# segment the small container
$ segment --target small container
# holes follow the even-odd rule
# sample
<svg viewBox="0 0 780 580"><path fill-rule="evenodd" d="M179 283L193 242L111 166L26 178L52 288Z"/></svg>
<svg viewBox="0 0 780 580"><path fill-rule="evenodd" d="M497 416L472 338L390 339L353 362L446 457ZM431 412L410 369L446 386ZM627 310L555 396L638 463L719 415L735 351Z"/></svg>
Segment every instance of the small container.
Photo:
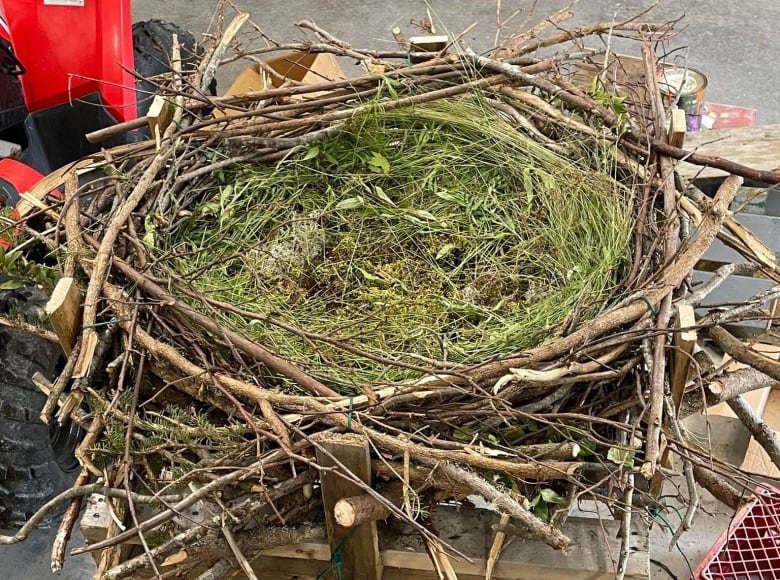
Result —
<svg viewBox="0 0 780 580"><path fill-rule="evenodd" d="M664 100L667 105L673 104L685 111L687 131L697 131L701 129L701 117L705 90L708 83L707 77L699 71L691 68L671 67L662 70L660 74L659 85Z"/></svg>
<svg viewBox="0 0 780 580"><path fill-rule="evenodd" d="M716 542L695 571L693 578L697 580L764 580L780 578L780 490L771 486L756 487L754 498L735 515L728 528Z"/></svg>

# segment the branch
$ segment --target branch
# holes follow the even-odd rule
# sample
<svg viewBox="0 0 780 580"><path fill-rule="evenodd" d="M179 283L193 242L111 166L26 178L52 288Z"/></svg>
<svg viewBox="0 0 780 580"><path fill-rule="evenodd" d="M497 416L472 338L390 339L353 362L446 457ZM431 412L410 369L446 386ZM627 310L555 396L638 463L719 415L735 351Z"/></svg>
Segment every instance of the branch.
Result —
<svg viewBox="0 0 780 580"><path fill-rule="evenodd" d="M508 514L518 522L520 526L512 526L513 533L522 537L542 540L550 546L556 549L565 551L569 544L569 539L553 526L543 522L520 504L518 500L509 492L500 490L479 475L446 462L437 463L430 461L425 461L430 465L435 465L435 470L449 478L460 480L504 513Z"/></svg>
<svg viewBox="0 0 780 580"><path fill-rule="evenodd" d="M780 439L777 435L753 410L740 395L727 401L728 405L746 427L753 437L762 447L765 450L775 466L780 470Z"/></svg>

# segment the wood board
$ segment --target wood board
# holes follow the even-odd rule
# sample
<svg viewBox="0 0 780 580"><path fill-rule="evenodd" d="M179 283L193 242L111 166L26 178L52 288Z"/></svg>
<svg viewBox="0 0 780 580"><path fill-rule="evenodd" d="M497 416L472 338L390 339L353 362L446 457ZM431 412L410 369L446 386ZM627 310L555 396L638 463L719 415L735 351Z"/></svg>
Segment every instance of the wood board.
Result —
<svg viewBox="0 0 780 580"><path fill-rule="evenodd" d="M562 530L573 540L566 555L539 542L510 539L494 572L494 580L548 580L552 578L565 578L575 580L600 580L615 577L614 564L610 555L617 557L620 550L620 539L616 537L620 522L590 518L570 517ZM460 580L482 580L485 576L486 558L493 540L492 524L499 522L495 513L483 510L438 506L433 515L436 526L444 540L452 543L471 558L473 562L452 558L452 564ZM408 529L400 529L394 524L380 530L380 544L382 548L383 580L420 580L437 578L431 562L419 543L419 536ZM260 579L314 578L328 567L329 555L327 544L323 542L280 547L267 550L252 561L253 568ZM632 580L649 578L648 536L646 527L639 527L633 531L633 543L636 549L632 554L626 578Z"/></svg>
<svg viewBox="0 0 780 580"><path fill-rule="evenodd" d="M780 166L780 123L756 127L733 129L719 129L690 132L686 135L685 149L707 155L722 157L759 170L772 170ZM717 169L705 168L681 161L676 168L680 175L687 180L723 176L727 173Z"/></svg>

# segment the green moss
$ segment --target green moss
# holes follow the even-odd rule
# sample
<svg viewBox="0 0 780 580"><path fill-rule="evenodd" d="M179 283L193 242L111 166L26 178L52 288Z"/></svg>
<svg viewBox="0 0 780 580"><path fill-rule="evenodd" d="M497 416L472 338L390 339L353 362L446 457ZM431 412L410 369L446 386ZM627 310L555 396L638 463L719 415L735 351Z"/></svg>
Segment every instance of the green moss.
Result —
<svg viewBox="0 0 780 580"><path fill-rule="evenodd" d="M161 247L159 266L179 273L200 272L192 282L212 296L276 318L310 332L329 336L381 356L418 364L421 357L450 358L467 364L534 346L555 332L575 306L582 308L583 320L592 315L619 281L628 255L632 211L630 192L601 171L588 167L589 160L563 159L513 129L483 104L478 96L357 117L337 136L292 154L276 166L242 166L233 168L215 194L220 211L213 200L194 210L192 219L169 239L170 247L185 248L178 259ZM407 379L415 373L380 364L327 343L307 341L272 324L260 324L225 315L224 321L347 391L356 383Z"/></svg>

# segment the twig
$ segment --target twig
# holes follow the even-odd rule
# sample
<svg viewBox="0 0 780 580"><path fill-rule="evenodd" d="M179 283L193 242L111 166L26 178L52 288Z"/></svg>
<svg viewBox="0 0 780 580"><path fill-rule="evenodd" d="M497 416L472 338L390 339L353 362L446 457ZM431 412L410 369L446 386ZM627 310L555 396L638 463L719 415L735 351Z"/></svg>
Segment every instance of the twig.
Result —
<svg viewBox="0 0 780 580"><path fill-rule="evenodd" d="M490 549L486 563L486 573L485 580L492 580L493 571L500 558L504 542L506 538L506 533L502 531L496 531L494 539ZM502 514L499 521L499 526L506 526L510 523L510 518L507 514Z"/></svg>
<svg viewBox="0 0 780 580"><path fill-rule="evenodd" d="M108 497L127 498L129 494L124 490L106 487L104 484L96 483L71 488L61 493L49 501L36 511L14 535L0 535L0 545L9 545L18 543L25 540L30 534L46 517L62 503L76 497L81 497L94 493L104 495ZM135 502L152 503L181 500L181 496L176 495L170 496L145 496L138 494L130 494Z"/></svg>
<svg viewBox="0 0 780 580"><path fill-rule="evenodd" d="M624 505L621 526L622 535L620 553L616 576L616 580L623 580L627 571L629 558L632 552L631 545L631 522L635 476L633 472L627 472L625 475L624 484L626 487L624 494Z"/></svg>
<svg viewBox="0 0 780 580"><path fill-rule="evenodd" d="M224 522L224 515L221 530L233 554L242 570L249 580L257 580L257 577L254 573L251 566L242 552L236 541L235 537L229 527Z"/></svg>
<svg viewBox="0 0 780 580"><path fill-rule="evenodd" d="M102 549L119 544L130 539L136 535L156 528L170 520L179 513L211 494L222 489L228 485L237 481L251 476L264 468L264 460L260 460L245 468L236 470L213 480L177 503L146 520L134 527L109 539L72 550L71 555L77 555Z"/></svg>
<svg viewBox="0 0 780 580"><path fill-rule="evenodd" d="M731 334L720 326L714 326L705 330L705 333L725 352L729 354L735 360L745 364L760 372L765 374L775 380L780 381L780 362L772 359L754 350Z"/></svg>
<svg viewBox="0 0 780 580"><path fill-rule="evenodd" d="M745 401L741 396L736 396L727 401L730 408L745 426L754 438L766 452L773 464L780 470L780 439L777 435L753 410Z"/></svg>
<svg viewBox="0 0 780 580"><path fill-rule="evenodd" d="M79 337L73 347L65 365L65 366L52 386L39 417L42 422L48 425L51 421L52 415L57 407L60 399L71 380L80 354L82 342Z"/></svg>
<svg viewBox="0 0 780 580"><path fill-rule="evenodd" d="M218 44L214 49L207 63L201 79L199 88L201 93L206 93L216 75L217 70L225 55L231 43L243 25L249 18L249 13L238 13L225 30Z"/></svg>
<svg viewBox="0 0 780 580"><path fill-rule="evenodd" d="M474 492L480 495L497 508L513 518L518 522L518 526L513 528L513 533L524 537L542 540L553 548L565 551L569 544L569 539L554 527L544 523L530 512L509 492L503 492L477 474L466 470L447 462L437 462L429 460L422 461L434 467L436 471L449 478L459 480L470 486Z"/></svg>
<svg viewBox="0 0 780 580"><path fill-rule="evenodd" d="M673 549L684 532L689 530L693 523L693 519L699 506L700 500L697 490L696 481L692 463L688 458L683 456L683 467L686 479L686 483L688 491L688 502L685 516L675 532L669 545L669 550ZM673 434L678 441L685 441L683 430L676 416L673 402L669 396L665 396L664 399L668 421L671 426Z"/></svg>
<svg viewBox="0 0 780 580"><path fill-rule="evenodd" d="M58 528L52 547L51 560L51 567L52 573L56 573L62 570L66 553L68 543L74 526L80 513L83 498L82 494L71 499ZM90 478L90 473L86 470L82 470L73 485L74 488L82 487L87 484Z"/></svg>

